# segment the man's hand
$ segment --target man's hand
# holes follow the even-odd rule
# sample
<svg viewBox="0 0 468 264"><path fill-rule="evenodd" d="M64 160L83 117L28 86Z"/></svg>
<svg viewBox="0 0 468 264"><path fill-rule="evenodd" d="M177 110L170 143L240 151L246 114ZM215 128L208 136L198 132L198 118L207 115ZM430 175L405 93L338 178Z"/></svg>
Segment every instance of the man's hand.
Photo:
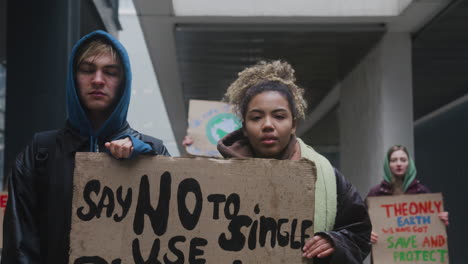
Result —
<svg viewBox="0 0 468 264"><path fill-rule="evenodd" d="M310 258L316 257L321 258L327 257L328 256L332 254L335 250L333 246L329 240L319 235L317 235L312 238L308 240L303 248L303 257Z"/></svg>
<svg viewBox="0 0 468 264"><path fill-rule="evenodd" d="M378 240L378 234L372 231L371 233L370 240L372 244L376 244Z"/></svg>
<svg viewBox="0 0 468 264"><path fill-rule="evenodd" d="M105 147L110 151L111 155L118 159L123 158L129 158L132 153L133 149L133 144L129 137L125 138L108 142L105 143Z"/></svg>

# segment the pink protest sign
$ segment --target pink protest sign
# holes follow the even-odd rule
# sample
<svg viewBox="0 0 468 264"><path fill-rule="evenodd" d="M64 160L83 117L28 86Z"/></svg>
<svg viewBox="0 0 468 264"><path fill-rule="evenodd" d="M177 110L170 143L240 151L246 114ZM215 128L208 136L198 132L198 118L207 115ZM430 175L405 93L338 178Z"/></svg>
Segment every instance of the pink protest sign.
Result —
<svg viewBox="0 0 468 264"><path fill-rule="evenodd" d="M0 192L0 237L3 237L3 222L5 211L6 206L8 198L8 193L6 192ZM3 241L4 240L0 239L0 248L3 248Z"/></svg>
<svg viewBox="0 0 468 264"><path fill-rule="evenodd" d="M439 219L438 214L443 211L443 201L441 193L428 194L406 195L373 197L368 197L369 212L373 227L373 231L378 234L378 242L373 245L372 252L374 263L449 263L447 239L446 231L443 222Z"/></svg>

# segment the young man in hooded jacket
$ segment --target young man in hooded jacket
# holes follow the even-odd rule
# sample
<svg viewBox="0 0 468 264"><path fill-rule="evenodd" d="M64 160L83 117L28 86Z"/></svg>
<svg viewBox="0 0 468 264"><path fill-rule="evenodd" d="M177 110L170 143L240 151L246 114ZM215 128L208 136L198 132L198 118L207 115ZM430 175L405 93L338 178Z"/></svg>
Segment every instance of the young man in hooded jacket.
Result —
<svg viewBox="0 0 468 264"><path fill-rule="evenodd" d="M117 158L131 158L139 154L160 155L170 155L160 140L141 134L130 127L126 120L131 91L131 70L128 56L123 46L110 35L102 31L96 31L80 39L72 50L67 79L67 103L68 117L65 126L60 130L37 133L30 144L18 156L9 181L9 199L5 213L3 245L1 263L55 263L68 263L69 235L71 224L71 212L74 159L76 152L106 152Z"/></svg>

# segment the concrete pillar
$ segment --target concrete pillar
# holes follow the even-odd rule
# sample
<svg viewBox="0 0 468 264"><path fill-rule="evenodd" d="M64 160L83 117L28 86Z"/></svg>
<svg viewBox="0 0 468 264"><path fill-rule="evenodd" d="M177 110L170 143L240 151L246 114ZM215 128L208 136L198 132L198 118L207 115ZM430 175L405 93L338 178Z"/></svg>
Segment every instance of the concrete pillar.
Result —
<svg viewBox="0 0 468 264"><path fill-rule="evenodd" d="M340 128L340 161L342 173L356 186L364 198L370 187L380 182L383 176L383 162L387 149L394 144L406 145L412 155L414 153L413 132L411 42L410 33L387 33L377 45L343 81L341 87L339 112Z"/></svg>
<svg viewBox="0 0 468 264"><path fill-rule="evenodd" d="M28 0L26 1L9 1L7 7L7 88L5 124L5 145L6 161L5 172L9 170L16 156L30 141L34 132L62 127L65 119L65 88L68 58L72 45L79 38L79 19L80 5L79 1L69 0L56 0L38 1Z"/></svg>
<svg viewBox="0 0 468 264"><path fill-rule="evenodd" d="M145 41L138 17L132 2L124 2L119 16L123 29L119 34L119 39L128 51L132 67L132 96L127 119L132 127L139 131L163 140L165 145L172 156L178 156L180 155L171 125L161 93L158 80L158 76L156 76Z"/></svg>
<svg viewBox="0 0 468 264"><path fill-rule="evenodd" d="M5 63L6 59L6 34L7 10L7 4L6 0L0 0L0 64Z"/></svg>

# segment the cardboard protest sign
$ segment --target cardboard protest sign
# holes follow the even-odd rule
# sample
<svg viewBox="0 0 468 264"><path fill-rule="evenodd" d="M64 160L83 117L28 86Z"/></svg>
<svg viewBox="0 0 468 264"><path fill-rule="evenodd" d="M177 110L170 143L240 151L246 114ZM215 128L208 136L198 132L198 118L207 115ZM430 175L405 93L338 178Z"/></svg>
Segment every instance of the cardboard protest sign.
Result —
<svg viewBox="0 0 468 264"><path fill-rule="evenodd" d="M301 249L306 239L313 235L314 196L316 173L315 165L308 160L294 161L257 159L234 160L224 160L200 158L173 158L160 156L142 157L132 160L118 161L108 155L99 153L77 153L76 158L72 212L72 228L70 236L70 264L91 263L107 264L128 263L302 263L309 261L302 257Z"/></svg>
<svg viewBox="0 0 468 264"><path fill-rule="evenodd" d="M8 198L8 192L0 192L0 238L4 237L3 236L3 224L5 212L7 202ZM0 239L0 248L3 248L3 239Z"/></svg>
<svg viewBox="0 0 468 264"><path fill-rule="evenodd" d="M192 155L212 157L221 157L216 147L219 140L229 133L242 127L241 121L238 118L232 111L232 107L228 104L214 101L194 100L190 100L189 107L189 112L188 129L187 134L195 141L192 145L187 147L187 152Z"/></svg>
<svg viewBox="0 0 468 264"><path fill-rule="evenodd" d="M438 193L432 194L403 195L393 196L368 197L369 212L373 227L373 231L379 235L377 243L373 245L372 252L374 263L380 264L401 263L449 263L448 249L446 232L444 224L438 217L438 213L443 211L443 203L442 194Z"/></svg>

